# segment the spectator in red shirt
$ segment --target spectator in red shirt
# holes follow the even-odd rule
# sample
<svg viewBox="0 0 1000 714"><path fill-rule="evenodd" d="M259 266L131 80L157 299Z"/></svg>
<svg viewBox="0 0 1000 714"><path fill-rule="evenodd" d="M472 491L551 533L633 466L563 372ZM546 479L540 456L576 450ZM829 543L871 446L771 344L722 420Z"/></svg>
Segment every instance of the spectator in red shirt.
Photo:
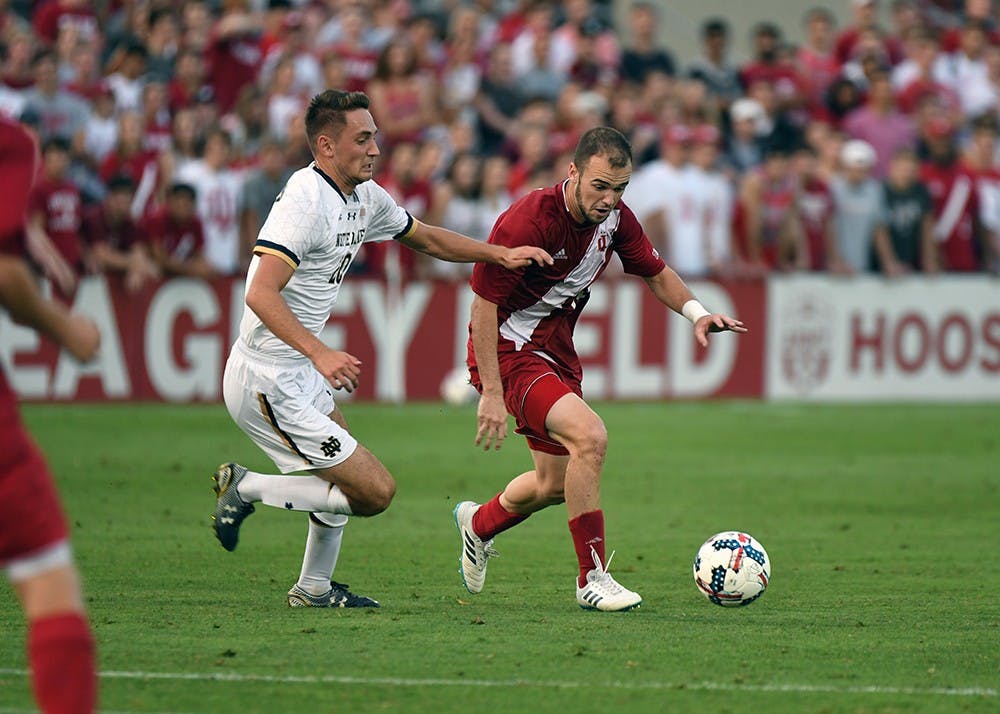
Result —
<svg viewBox="0 0 1000 714"><path fill-rule="evenodd" d="M177 54L173 75L168 84L168 100L170 111L175 113L181 109L192 107L197 102L199 97L211 96L213 91L210 85L206 81L205 65L204 60L198 52L190 49L185 49Z"/></svg>
<svg viewBox="0 0 1000 714"><path fill-rule="evenodd" d="M838 63L843 65L855 57L855 46L861 33L867 30L873 30L881 36L885 34L879 27L877 22L878 14L878 3L874 0L851 0L854 17L854 22L840 33L835 44L834 52ZM901 47L896 39L886 38L886 46L891 64L897 63L902 57Z"/></svg>
<svg viewBox="0 0 1000 714"><path fill-rule="evenodd" d="M427 128L437 123L435 108L435 86L418 69L412 44L406 39L391 41L380 54L374 76L369 86L373 116L379 128L379 135L385 148L404 141L419 141Z"/></svg>
<svg viewBox="0 0 1000 714"><path fill-rule="evenodd" d="M986 239L979 213L979 200L975 187L974 176L962 166L954 146L954 127L948 120L937 117L928 121L925 128L925 138L931 159L921 165L920 178L930 193L934 207L934 236L939 247L940 258L939 263L944 270L966 272L980 271L990 257L990 244Z"/></svg>
<svg viewBox="0 0 1000 714"><path fill-rule="evenodd" d="M206 53L209 69L209 80L221 113L226 113L233 107L242 89L255 81L263 58L261 46L261 22L248 9L247 0L225 0L223 14L213 28Z"/></svg>
<svg viewBox="0 0 1000 714"><path fill-rule="evenodd" d="M124 175L134 181L137 187L137 203L134 207L134 215L141 216L153 190L157 186L159 171L156 152L144 147L145 131L142 116L134 112L125 112L120 115L119 124L118 141L115 147L105 158L101 164L99 172L101 179L107 182L117 175Z"/></svg>
<svg viewBox="0 0 1000 714"><path fill-rule="evenodd" d="M127 176L114 177L109 183L107 195L102 203L85 208L83 216L83 236L88 249L87 260L88 266L92 272L123 275L125 288L131 292L139 290L150 280L158 276L159 270L152 260L147 243L131 215L131 206L136 185Z"/></svg>
<svg viewBox="0 0 1000 714"><path fill-rule="evenodd" d="M841 67L833 53L833 34L836 22L832 13L827 8L817 7L807 12L803 20L803 27L805 35L805 44L795 53L799 74L799 81L807 102L813 107L822 106L825 96L826 90L839 73Z"/></svg>
<svg viewBox="0 0 1000 714"><path fill-rule="evenodd" d="M165 208L148 216L143 226L151 247L153 257L162 272L168 276L182 276L208 279L214 276L215 272L204 256L204 240L201 222L196 213L196 194L194 188L187 184L175 183L168 190Z"/></svg>
<svg viewBox="0 0 1000 714"><path fill-rule="evenodd" d="M45 142L42 149L42 170L29 195L26 233L28 252L41 270L65 295L71 294L84 267L81 239L82 202L79 189L66 178L70 163L70 148L66 139L54 138Z"/></svg>
<svg viewBox="0 0 1000 714"><path fill-rule="evenodd" d="M39 5L35 11L33 18L33 24L37 37L48 45L55 43L61 27L70 24L76 27L83 42L94 43L100 41L101 35L96 15L87 0L50 0Z"/></svg>
<svg viewBox="0 0 1000 714"><path fill-rule="evenodd" d="M797 72L791 67L780 61L781 32L777 25L770 23L761 23L753 31L754 59L740 68L740 81L744 88L748 89L755 84L762 82L771 86L775 92L779 105L784 108L797 106L801 103L802 95Z"/></svg>

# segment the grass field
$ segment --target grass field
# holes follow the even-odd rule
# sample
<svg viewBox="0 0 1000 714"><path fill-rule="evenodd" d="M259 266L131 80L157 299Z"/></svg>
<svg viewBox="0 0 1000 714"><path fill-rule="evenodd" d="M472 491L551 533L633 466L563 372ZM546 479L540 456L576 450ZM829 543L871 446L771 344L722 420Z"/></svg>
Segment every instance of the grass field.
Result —
<svg viewBox="0 0 1000 714"><path fill-rule="evenodd" d="M379 611L303 611L287 609L283 596L297 576L306 529L305 516L262 507L245 525L237 552L223 552L209 531L210 474L220 461L233 458L261 470L271 466L231 423L223 407L108 406L24 408L25 417L51 461L74 527L74 540L100 650L102 710L117 712L605 712L1000 712L1000 570L996 532L1000 521L1000 410L996 405L813 406L715 403L597 405L612 435L602 493L616 578L645 597L641 610L622 614L582 612L572 596L575 561L562 507L548 509L501 537L484 594L466 595L457 573L458 542L450 513L457 499L485 500L530 462L522 438L512 438L498 454L473 449L474 410L428 405L345 407L353 432L380 456L400 482L395 504L377 519L351 521L336 578L384 603ZM699 543L716 531L746 529L765 545L773 562L772 583L764 597L746 609L728 610L707 603L692 582L691 561ZM0 712L31 711L22 642L23 623L7 586L0 586Z"/></svg>

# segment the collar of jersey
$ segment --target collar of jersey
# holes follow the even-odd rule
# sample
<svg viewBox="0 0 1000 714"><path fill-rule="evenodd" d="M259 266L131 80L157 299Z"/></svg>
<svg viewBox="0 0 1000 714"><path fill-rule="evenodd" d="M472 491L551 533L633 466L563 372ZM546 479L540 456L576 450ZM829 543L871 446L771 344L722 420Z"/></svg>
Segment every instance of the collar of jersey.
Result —
<svg viewBox="0 0 1000 714"><path fill-rule="evenodd" d="M332 187L345 203L345 206L348 202L348 199L334 181L314 163L312 165L313 170L317 173ZM357 200L356 196L353 192L351 197Z"/></svg>

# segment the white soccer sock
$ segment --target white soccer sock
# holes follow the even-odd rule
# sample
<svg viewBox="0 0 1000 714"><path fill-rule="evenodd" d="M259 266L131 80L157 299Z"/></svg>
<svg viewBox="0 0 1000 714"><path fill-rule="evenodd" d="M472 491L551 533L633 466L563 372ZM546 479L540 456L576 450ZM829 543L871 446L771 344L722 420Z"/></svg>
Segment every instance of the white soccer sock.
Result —
<svg viewBox="0 0 1000 714"><path fill-rule="evenodd" d="M320 595L330 590L330 581L338 559L342 541L344 527L348 520L345 515L326 513L310 513L307 541L301 571L296 585L312 595Z"/></svg>
<svg viewBox="0 0 1000 714"><path fill-rule="evenodd" d="M353 512L347 498L339 488L316 476L270 475L247 471L240 483L237 490L242 499L251 503L260 501L269 506L291 510L351 515Z"/></svg>

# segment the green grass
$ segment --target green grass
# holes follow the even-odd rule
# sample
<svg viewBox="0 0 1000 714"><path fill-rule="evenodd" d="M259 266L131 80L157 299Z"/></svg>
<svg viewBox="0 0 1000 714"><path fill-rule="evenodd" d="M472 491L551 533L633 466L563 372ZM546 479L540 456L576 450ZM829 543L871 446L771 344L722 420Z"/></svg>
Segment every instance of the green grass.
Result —
<svg viewBox="0 0 1000 714"><path fill-rule="evenodd" d="M458 544L450 512L457 499L485 500L530 463L522 438L511 438L499 454L473 449L474 410L427 405L345 407L353 432L385 462L400 483L396 500L385 515L349 524L337 578L383 602L374 612L289 610L283 596L297 576L306 529L305 516L263 507L246 523L237 552L224 553L209 532L211 470L229 457L268 471L271 465L231 423L223 407L108 406L24 408L24 414L60 481L100 650L102 708L119 712L569 712L904 712L997 711L1000 707L1000 570L996 530L1000 519L1000 417L996 405L813 406L715 403L597 405L612 435L602 494L615 575L646 598L641 610L623 614L582 612L573 599L574 557L562 507L549 509L499 538L485 593L467 596L456 571ZM712 606L695 590L690 564L699 543L717 530L746 529L763 543L772 559L772 584L762 599L744 610ZM7 591L0 624L0 711L31 709L23 655L21 616ZM944 693L953 688L988 690L977 694Z"/></svg>

